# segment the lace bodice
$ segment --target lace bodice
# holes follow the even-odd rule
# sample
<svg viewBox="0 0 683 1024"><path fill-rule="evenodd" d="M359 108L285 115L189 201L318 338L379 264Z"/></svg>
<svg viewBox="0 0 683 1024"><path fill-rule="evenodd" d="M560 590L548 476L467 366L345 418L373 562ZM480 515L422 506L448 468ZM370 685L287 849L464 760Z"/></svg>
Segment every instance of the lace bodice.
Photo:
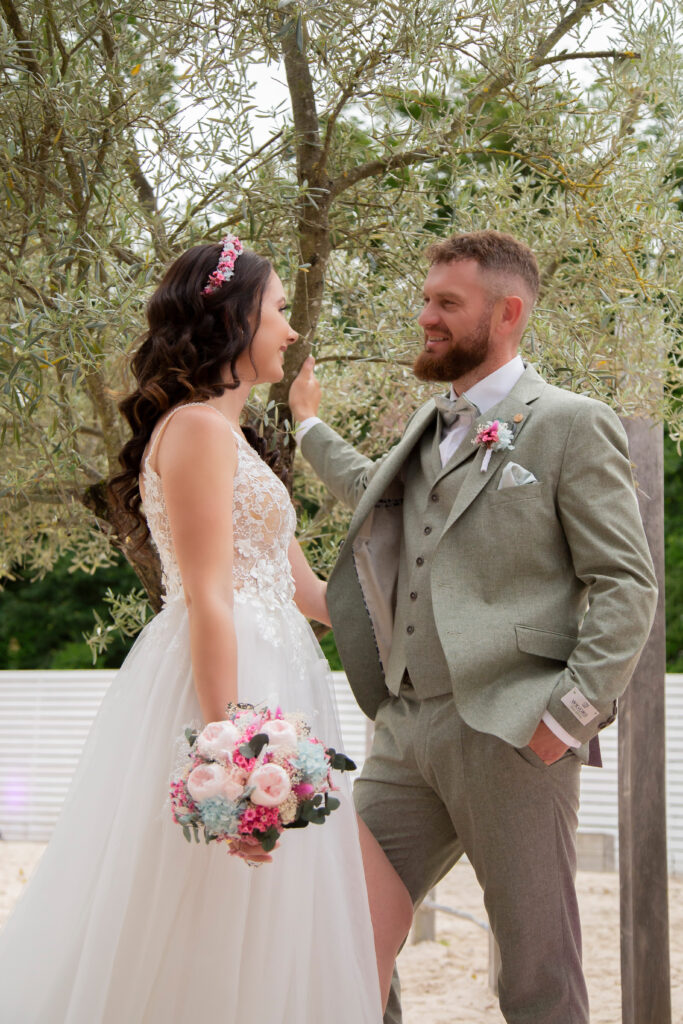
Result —
<svg viewBox="0 0 683 1024"><path fill-rule="evenodd" d="M240 602L255 601L270 608L281 607L291 602L294 595L294 584L287 552L295 531L296 517L287 489L239 432L232 430L237 443L238 458L233 491L233 584L235 600ZM159 553L162 566L162 579L166 601L182 593L182 582L173 546L169 521L164 501L161 479L150 464L151 457L169 419L181 409L203 403L190 403L178 407L169 414L154 438L142 470L144 493L143 508L152 539ZM226 420L216 408L205 406L215 414Z"/></svg>

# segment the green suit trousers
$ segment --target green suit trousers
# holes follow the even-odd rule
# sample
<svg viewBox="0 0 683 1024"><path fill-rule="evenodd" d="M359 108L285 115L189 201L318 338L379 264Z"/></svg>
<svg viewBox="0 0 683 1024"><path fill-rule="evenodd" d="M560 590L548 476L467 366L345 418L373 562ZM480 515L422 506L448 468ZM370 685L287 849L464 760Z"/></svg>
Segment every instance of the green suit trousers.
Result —
<svg viewBox="0 0 683 1024"><path fill-rule="evenodd" d="M465 852L473 866L483 891L491 927L501 951L500 1008L508 1024L588 1024L588 1000L581 964L581 934L575 887L580 761L571 753L547 767L529 747L518 749L494 735L473 730L460 718L451 695L418 700L409 686L387 700L378 708L373 749L355 786L356 807L404 881L416 906ZM385 1024L401 1024L397 977L385 1017ZM454 1021L460 1020L454 991Z"/></svg>

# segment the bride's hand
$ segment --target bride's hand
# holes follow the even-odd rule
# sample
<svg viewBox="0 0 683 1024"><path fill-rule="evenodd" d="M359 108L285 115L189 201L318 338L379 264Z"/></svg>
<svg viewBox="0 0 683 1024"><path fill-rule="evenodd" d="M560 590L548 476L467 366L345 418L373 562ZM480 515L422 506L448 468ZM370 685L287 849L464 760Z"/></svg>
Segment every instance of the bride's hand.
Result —
<svg viewBox="0 0 683 1024"><path fill-rule="evenodd" d="M317 416L321 397L321 386L314 373L315 361L312 356L308 356L304 361L300 370L290 387L288 401L294 419L299 422L313 416Z"/></svg>
<svg viewBox="0 0 683 1024"><path fill-rule="evenodd" d="M266 853L257 841L245 839L238 841L234 841L230 843L230 854L242 859L251 866L255 866L273 861L270 853ZM278 841L275 848L280 845Z"/></svg>
<svg viewBox="0 0 683 1024"><path fill-rule="evenodd" d="M309 565L296 539L293 539L289 545L288 554L295 586L294 601L303 615L327 625L331 626L326 597L327 583L317 577Z"/></svg>

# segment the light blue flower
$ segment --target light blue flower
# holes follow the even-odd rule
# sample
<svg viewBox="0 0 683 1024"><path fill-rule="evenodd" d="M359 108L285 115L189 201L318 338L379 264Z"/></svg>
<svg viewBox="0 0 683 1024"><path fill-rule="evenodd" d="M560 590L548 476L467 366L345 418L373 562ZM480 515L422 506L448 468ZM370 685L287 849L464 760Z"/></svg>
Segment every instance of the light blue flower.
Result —
<svg viewBox="0 0 683 1024"><path fill-rule="evenodd" d="M292 759L293 766L302 773L311 784L317 789L326 779L328 771L328 765L325 755L325 749L319 744L310 742L307 738L299 741L296 757Z"/></svg>
<svg viewBox="0 0 683 1024"><path fill-rule="evenodd" d="M220 797L214 797L202 802L200 809L201 817L207 833L214 835L226 833L236 835L239 821L239 811L237 805L233 802Z"/></svg>

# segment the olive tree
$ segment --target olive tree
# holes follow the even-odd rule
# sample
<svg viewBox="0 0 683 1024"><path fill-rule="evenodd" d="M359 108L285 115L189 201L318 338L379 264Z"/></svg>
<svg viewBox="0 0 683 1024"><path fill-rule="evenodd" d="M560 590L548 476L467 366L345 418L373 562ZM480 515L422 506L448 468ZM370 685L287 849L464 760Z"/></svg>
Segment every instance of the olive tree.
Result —
<svg viewBox="0 0 683 1024"><path fill-rule="evenodd" d="M92 570L122 550L134 566L153 608L160 604L159 561L150 543L135 551L105 485L126 435L116 402L130 385L126 365L144 323L144 303L168 262L190 244L219 238L228 227L270 258L292 292L291 320L301 339L288 350L283 381L257 396L250 412L292 463L287 402L289 386L305 355L314 350L326 385L326 414L372 455L396 437L403 417L425 390L411 378L424 247L434 236L489 226L510 231L532 244L541 265L543 292L527 340L527 353L553 380L606 399L622 414L643 414L669 423L673 437L680 437L681 121L681 25L675 5L534 0L522 6L509 0L382 0L371 6L357 0L175 0L162 4L141 0L0 0L0 109L5 127L0 149L4 209L0 271L0 333L3 540L0 573L43 573L66 551L77 566ZM305 534L321 567L330 561L344 518L309 475L298 469L293 482ZM257 100L256 82L268 74L279 82L272 104ZM140 594L117 603L117 615L135 621Z"/></svg>

